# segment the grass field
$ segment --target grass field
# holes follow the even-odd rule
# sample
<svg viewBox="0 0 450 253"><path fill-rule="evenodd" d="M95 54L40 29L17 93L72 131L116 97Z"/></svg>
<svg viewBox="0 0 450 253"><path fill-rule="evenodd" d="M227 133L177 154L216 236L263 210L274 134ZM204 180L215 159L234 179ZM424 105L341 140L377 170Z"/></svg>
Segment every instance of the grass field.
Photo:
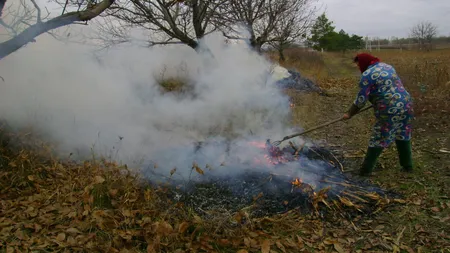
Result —
<svg viewBox="0 0 450 253"><path fill-rule="evenodd" d="M400 172L394 146L382 155L379 166L370 181L405 194L405 202L371 217L352 220L339 219L325 220L312 216L304 216L294 213L257 219L250 217L246 225L236 225L236 221L246 217L246 212L218 214L214 220L203 220L196 214L183 206L170 204L164 197L163 189L150 189L125 168L101 159L92 160L78 165L52 159L50 146L26 134L10 134L4 126L0 134L0 252L254 252L450 252L450 154L441 151L450 148L450 106L448 96L450 92L450 50L438 50L430 52L392 51L373 52L384 61L393 64L415 101L413 153L416 167L414 174L404 174ZM294 68L316 81L329 95L301 94L287 90L295 105L293 123L307 128L341 116L351 104L357 91L358 71L352 63L352 54L317 53L292 50L287 53L286 67ZM373 121L372 113L366 112L344 123L338 123L308 136L338 147L345 152L344 169L350 173L356 173L357 166L362 160Z"/></svg>

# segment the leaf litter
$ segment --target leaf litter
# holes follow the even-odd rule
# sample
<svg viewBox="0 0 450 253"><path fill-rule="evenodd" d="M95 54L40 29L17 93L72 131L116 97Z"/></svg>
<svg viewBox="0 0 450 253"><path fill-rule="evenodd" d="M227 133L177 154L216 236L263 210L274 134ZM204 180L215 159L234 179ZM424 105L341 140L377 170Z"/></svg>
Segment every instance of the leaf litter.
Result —
<svg viewBox="0 0 450 253"><path fill-rule="evenodd" d="M143 252L224 252L308 252L313 249L324 251L346 252L359 240L344 229L355 226L354 222L341 218L338 222L341 226L330 226L330 222L315 214L302 214L295 210L276 215L261 217L254 217L244 208L238 211L228 212L210 210L211 214L206 220L203 214L197 214L187 207L173 201L168 197L164 188L149 188L142 179L125 166L103 160L86 161L82 163L54 160L51 155L51 147L31 137L18 134L9 134L8 138L14 138L15 146L2 146L0 151L9 166L1 166L0 213L0 248L7 252L32 251L62 251L66 250L96 252ZM205 172L194 163L193 169L201 175ZM367 192L367 197L381 201L376 195ZM344 200L342 204L352 206L351 202ZM399 243L400 248L405 246Z"/></svg>

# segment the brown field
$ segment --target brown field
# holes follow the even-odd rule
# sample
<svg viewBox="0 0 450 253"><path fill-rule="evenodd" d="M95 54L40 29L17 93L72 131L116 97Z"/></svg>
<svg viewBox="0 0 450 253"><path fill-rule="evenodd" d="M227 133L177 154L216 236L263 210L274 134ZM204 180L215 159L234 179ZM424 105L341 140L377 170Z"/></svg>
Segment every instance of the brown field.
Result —
<svg viewBox="0 0 450 253"><path fill-rule="evenodd" d="M51 148L27 134L11 134L4 127L0 135L0 252L245 252L450 252L450 154L439 151L445 148L450 151L450 136L448 128L450 123L450 50L439 50L428 52L386 50L374 53L384 61L393 64L415 101L415 112L413 150L416 168L414 173L406 175L400 172L394 146L383 154L377 170L371 180L375 183L405 194L405 202L371 217L351 220L342 219L324 220L314 216L304 216L294 213L258 219L246 217L251 221L242 226L231 226L232 222L246 216L246 212L218 214L216 219L204 220L187 208L169 203L163 196L164 189L149 189L125 168L101 159L94 159L79 166L52 159L50 154ZM307 128L341 116L347 110L357 91L358 71L352 64L352 54L322 54L293 49L286 53L287 60L283 65L296 69L314 80L327 91L328 97L287 91L295 103L293 123ZM339 146L347 156L343 162L345 171L353 174L363 157L373 119L368 111L344 123L339 123L308 135L317 140L324 140L331 145Z"/></svg>

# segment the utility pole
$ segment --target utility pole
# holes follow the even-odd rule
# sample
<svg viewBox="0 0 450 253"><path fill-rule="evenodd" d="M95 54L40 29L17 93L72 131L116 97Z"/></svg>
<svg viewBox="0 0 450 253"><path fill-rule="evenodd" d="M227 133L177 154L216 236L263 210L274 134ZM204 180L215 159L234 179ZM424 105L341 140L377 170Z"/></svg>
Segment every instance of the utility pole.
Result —
<svg viewBox="0 0 450 253"><path fill-rule="evenodd" d="M378 51L380 51L380 39L381 38L377 37L378 41Z"/></svg>
<svg viewBox="0 0 450 253"><path fill-rule="evenodd" d="M366 45L365 49L370 51L371 52L372 50L371 41L368 35L366 35L365 42L366 40Z"/></svg>

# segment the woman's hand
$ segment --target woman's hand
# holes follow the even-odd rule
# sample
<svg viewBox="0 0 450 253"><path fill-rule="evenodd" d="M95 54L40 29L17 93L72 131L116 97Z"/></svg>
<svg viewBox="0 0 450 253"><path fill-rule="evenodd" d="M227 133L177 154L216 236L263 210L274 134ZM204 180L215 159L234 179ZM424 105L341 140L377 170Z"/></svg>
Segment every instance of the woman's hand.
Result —
<svg viewBox="0 0 450 253"><path fill-rule="evenodd" d="M347 113L346 113L343 115L343 119L346 120L350 119L352 117Z"/></svg>

